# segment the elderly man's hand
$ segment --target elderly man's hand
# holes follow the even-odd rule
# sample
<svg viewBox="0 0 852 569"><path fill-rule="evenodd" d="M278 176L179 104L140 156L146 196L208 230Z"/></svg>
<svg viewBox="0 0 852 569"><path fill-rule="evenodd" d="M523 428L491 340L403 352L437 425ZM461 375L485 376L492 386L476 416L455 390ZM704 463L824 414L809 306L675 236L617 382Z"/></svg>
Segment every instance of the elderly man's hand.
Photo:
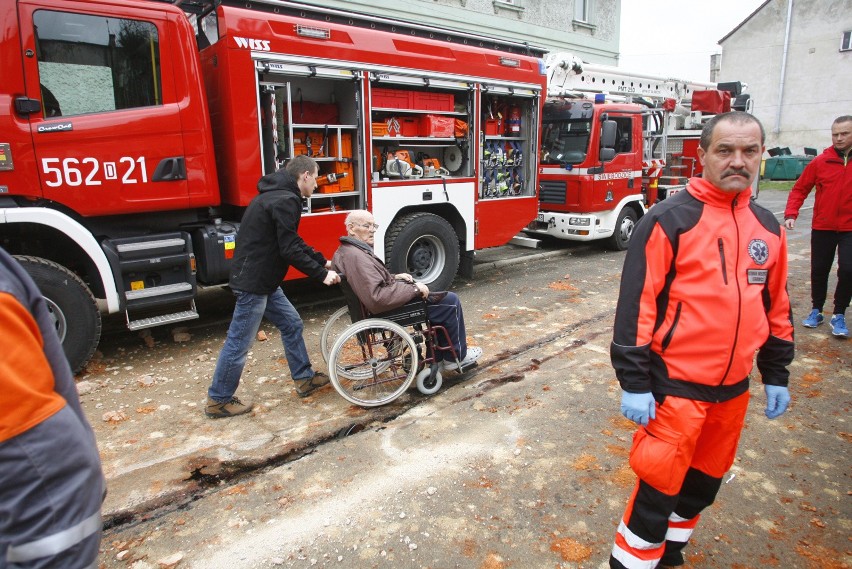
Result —
<svg viewBox="0 0 852 569"><path fill-rule="evenodd" d="M336 284L340 282L340 277L337 272L333 271L334 270L329 270L326 277L323 282L326 286L330 286Z"/></svg>
<svg viewBox="0 0 852 569"><path fill-rule="evenodd" d="M398 280L406 282L412 283L415 281L414 280L413 276L407 273L400 273L395 275L395 279Z"/></svg>
<svg viewBox="0 0 852 569"><path fill-rule="evenodd" d="M425 299L427 299L429 294L429 290L427 286L425 284L417 282L415 284L420 292L421 296Z"/></svg>
<svg viewBox="0 0 852 569"><path fill-rule="evenodd" d="M784 221L784 226L789 230L793 230L795 227L795 221L797 221L793 218L786 218Z"/></svg>

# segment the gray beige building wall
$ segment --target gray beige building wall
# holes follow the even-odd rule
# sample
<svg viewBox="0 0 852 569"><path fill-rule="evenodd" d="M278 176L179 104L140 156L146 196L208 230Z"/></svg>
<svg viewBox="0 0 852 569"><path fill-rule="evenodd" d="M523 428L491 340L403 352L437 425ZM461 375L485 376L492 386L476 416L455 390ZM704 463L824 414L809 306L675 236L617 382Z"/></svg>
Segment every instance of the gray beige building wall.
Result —
<svg viewBox="0 0 852 569"><path fill-rule="evenodd" d="M305 3L347 10L468 32L488 37L527 43L551 51L569 51L590 62L616 65L619 48L619 33L621 0L394 0L324 0Z"/></svg>
<svg viewBox="0 0 852 569"><path fill-rule="evenodd" d="M801 154L804 147L812 147L820 151L830 145L830 125L838 115L852 114L852 49L842 49L843 34L852 32L852 4L847 0L769 0L719 42L723 48L720 81L740 80L747 83L754 100L754 113L763 123L767 132L767 147L789 147L793 154ZM787 29L788 10L791 4L789 33Z"/></svg>

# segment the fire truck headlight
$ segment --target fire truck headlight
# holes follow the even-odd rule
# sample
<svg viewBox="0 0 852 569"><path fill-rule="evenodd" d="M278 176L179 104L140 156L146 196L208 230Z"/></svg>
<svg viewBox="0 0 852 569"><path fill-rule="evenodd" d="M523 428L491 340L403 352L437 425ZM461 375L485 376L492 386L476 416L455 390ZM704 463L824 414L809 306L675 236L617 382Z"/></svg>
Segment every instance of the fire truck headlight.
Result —
<svg viewBox="0 0 852 569"><path fill-rule="evenodd" d="M590 218L573 217L569 217L569 225L584 226L590 226Z"/></svg>

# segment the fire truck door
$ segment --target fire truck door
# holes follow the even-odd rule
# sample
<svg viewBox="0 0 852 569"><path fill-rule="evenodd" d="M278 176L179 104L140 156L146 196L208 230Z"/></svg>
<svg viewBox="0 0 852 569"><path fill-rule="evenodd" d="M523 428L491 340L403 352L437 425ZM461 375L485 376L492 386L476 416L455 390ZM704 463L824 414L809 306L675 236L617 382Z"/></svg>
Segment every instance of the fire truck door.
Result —
<svg viewBox="0 0 852 569"><path fill-rule="evenodd" d="M616 123L615 155L613 159L604 163L602 171L595 174L593 178L593 190L592 207L601 210L609 209L619 202L625 196L641 192L641 184L637 183L635 179L637 175L641 175L641 168L638 161L638 150L641 146L641 140L635 140L635 135L633 127L634 116L614 116L610 114L608 118Z"/></svg>
<svg viewBox="0 0 852 569"><path fill-rule="evenodd" d="M87 216L173 209L188 206L189 200L176 72L172 60L175 26L156 10L86 4L72 1L53 0L48 8L34 2L19 3L26 92L30 105L29 122L43 196Z"/></svg>

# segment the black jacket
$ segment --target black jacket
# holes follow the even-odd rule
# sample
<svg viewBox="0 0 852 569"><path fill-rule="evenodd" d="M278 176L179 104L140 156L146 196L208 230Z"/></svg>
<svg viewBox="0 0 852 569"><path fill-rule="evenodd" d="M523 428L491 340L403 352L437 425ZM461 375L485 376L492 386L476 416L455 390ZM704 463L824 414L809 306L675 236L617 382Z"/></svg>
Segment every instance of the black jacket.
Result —
<svg viewBox="0 0 852 569"><path fill-rule="evenodd" d="M259 195L252 200L245 212L237 235L234 260L231 268L230 285L233 289L258 294L271 294L281 283L291 264L310 277L323 281L329 272L325 269L326 260L323 255L306 244L298 233L302 210L302 198L295 179L283 169L263 177L258 183Z"/></svg>

